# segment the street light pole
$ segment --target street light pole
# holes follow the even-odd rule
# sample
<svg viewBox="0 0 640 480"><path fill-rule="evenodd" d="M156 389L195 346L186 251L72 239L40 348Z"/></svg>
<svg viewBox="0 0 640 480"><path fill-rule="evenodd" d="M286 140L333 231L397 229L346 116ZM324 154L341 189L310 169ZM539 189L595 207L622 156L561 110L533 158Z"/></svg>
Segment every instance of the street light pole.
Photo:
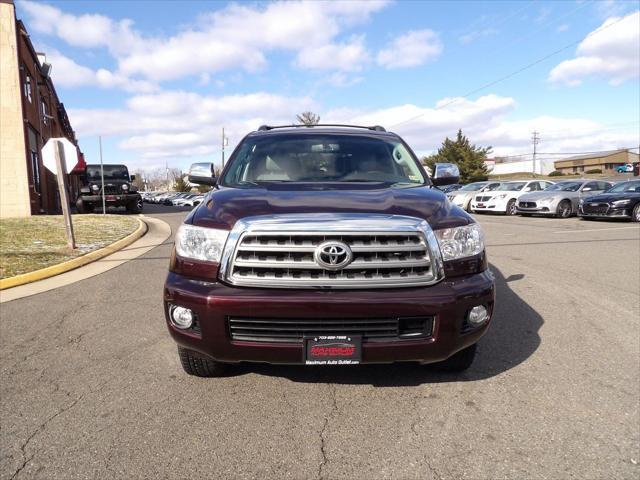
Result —
<svg viewBox="0 0 640 480"><path fill-rule="evenodd" d="M222 161L221 165L223 169L224 168L225 156L225 134L224 127L222 127L222 157Z"/></svg>

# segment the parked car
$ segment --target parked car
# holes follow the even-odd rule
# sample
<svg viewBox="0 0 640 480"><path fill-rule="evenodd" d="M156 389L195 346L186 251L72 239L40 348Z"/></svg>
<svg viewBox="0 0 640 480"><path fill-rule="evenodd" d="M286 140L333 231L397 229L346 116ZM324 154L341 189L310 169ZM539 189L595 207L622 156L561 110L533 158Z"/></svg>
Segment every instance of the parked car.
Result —
<svg viewBox="0 0 640 480"><path fill-rule="evenodd" d="M81 187L76 202L76 207L79 213L92 213L96 207L101 209L104 201L105 207L125 207L128 213L142 213L143 205L142 197L133 183L136 175L130 175L126 165L116 164L88 164L83 175L84 186Z"/></svg>
<svg viewBox="0 0 640 480"><path fill-rule="evenodd" d="M187 193L181 193L172 199L171 204L175 206L184 206L184 203L191 198L195 196L195 194Z"/></svg>
<svg viewBox="0 0 640 480"><path fill-rule="evenodd" d="M588 198L582 199L579 204L578 215L584 218L629 218L635 222L640 222L640 180L631 180L616 184L606 191L602 193Z"/></svg>
<svg viewBox="0 0 640 480"><path fill-rule="evenodd" d="M466 212L450 208L444 194L435 187L458 182L457 166L438 163L430 180L418 159L398 135L386 132L382 127L343 127L315 126L302 128L263 127L245 137L232 154L219 180L214 178L212 163L193 164L188 181L217 187L206 195L209 201L194 208L178 229L163 298L167 328L177 344L181 363L187 373L200 376L219 376L225 364L246 361L289 364L334 365L411 361L423 364L437 362L445 369L462 370L471 366L478 342L490 325L495 295L494 278L488 268L481 227Z"/></svg>
<svg viewBox="0 0 640 480"><path fill-rule="evenodd" d="M490 192L486 192L475 195L471 203L471 209L474 213L489 212L503 213L507 215L515 215L517 211L516 203L519 197L524 194L529 192L542 191L554 183L553 182L537 180L530 180L528 181L514 181L504 182L494 190Z"/></svg>
<svg viewBox="0 0 640 480"><path fill-rule="evenodd" d="M188 199L184 201L183 206L194 207L200 204L204 199L205 195L203 194L198 194L200 195L195 195Z"/></svg>
<svg viewBox="0 0 640 480"><path fill-rule="evenodd" d="M464 186L463 184L455 184L451 185L448 185L440 187L439 188L442 192L447 193L453 192L458 190Z"/></svg>
<svg viewBox="0 0 640 480"><path fill-rule="evenodd" d="M601 193L611 187L613 183L602 181L597 181L585 179L578 179L559 182L550 186L543 191L538 191L524 194L519 197L517 204L517 213L526 216L535 214L542 215L555 216L559 218L567 218L577 213L579 200L596 194Z"/></svg>
<svg viewBox="0 0 640 480"><path fill-rule="evenodd" d="M494 181L483 181L479 182L474 182L466 185L454 192L447 193L447 196L451 202L453 204L468 212L470 211L470 205L474 195L480 192L486 192L494 190L500 185L500 182Z"/></svg>
<svg viewBox="0 0 640 480"><path fill-rule="evenodd" d="M633 164L629 163L628 164L622 165L617 167L616 171L619 173L628 173L633 172Z"/></svg>

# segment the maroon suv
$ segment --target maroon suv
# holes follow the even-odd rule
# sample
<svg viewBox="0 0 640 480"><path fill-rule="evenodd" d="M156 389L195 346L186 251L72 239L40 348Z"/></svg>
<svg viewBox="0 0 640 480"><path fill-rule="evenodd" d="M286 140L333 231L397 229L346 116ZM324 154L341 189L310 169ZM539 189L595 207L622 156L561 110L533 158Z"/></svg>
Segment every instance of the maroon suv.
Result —
<svg viewBox="0 0 640 480"><path fill-rule="evenodd" d="M493 276L488 268L481 228L466 212L448 202L446 196L434 186L458 182L458 169L452 164L437 164L431 180L409 147L400 137L379 127L316 126L312 127L262 127L241 140L218 180L213 177L212 164L193 164L189 181L216 186L188 216L178 230L164 294L165 315L169 330L176 343L185 372L201 376L218 376L226 363L261 362L288 364L334 365L408 361L426 364L436 362L450 370L463 370L472 364L477 342L489 326L495 297Z"/></svg>

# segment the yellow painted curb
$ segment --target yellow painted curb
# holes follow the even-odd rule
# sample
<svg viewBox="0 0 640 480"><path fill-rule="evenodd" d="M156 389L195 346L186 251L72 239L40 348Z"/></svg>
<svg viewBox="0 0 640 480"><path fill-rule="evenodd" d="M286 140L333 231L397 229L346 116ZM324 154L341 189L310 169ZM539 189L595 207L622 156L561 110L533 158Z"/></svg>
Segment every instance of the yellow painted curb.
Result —
<svg viewBox="0 0 640 480"><path fill-rule="evenodd" d="M4 290L10 288L48 278L80 267L100 259L126 247L144 235L147 230L147 224L138 217L139 227L129 235L103 248L88 253L84 255L59 264L48 267L31 272L0 280L0 290Z"/></svg>

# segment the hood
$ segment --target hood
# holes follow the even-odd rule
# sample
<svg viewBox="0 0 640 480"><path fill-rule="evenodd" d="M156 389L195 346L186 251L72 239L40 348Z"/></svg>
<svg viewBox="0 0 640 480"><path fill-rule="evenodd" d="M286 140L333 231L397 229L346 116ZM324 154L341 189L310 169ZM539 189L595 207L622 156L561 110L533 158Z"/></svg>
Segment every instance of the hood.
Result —
<svg viewBox="0 0 640 480"><path fill-rule="evenodd" d="M371 213L409 216L424 219L435 229L459 226L473 223L473 219L467 214L447 201L445 194L435 188L425 187L402 188L398 189L347 186L329 189L320 189L316 186L275 184L258 188L236 188L222 187L209 193L204 202L187 217L185 223L214 228L231 229L238 219L251 216L281 214L304 213Z"/></svg>
<svg viewBox="0 0 640 480"><path fill-rule="evenodd" d="M618 200L631 199L635 199L640 198L640 192L623 192L621 193L603 193L591 196L585 199L585 202L610 202Z"/></svg>

